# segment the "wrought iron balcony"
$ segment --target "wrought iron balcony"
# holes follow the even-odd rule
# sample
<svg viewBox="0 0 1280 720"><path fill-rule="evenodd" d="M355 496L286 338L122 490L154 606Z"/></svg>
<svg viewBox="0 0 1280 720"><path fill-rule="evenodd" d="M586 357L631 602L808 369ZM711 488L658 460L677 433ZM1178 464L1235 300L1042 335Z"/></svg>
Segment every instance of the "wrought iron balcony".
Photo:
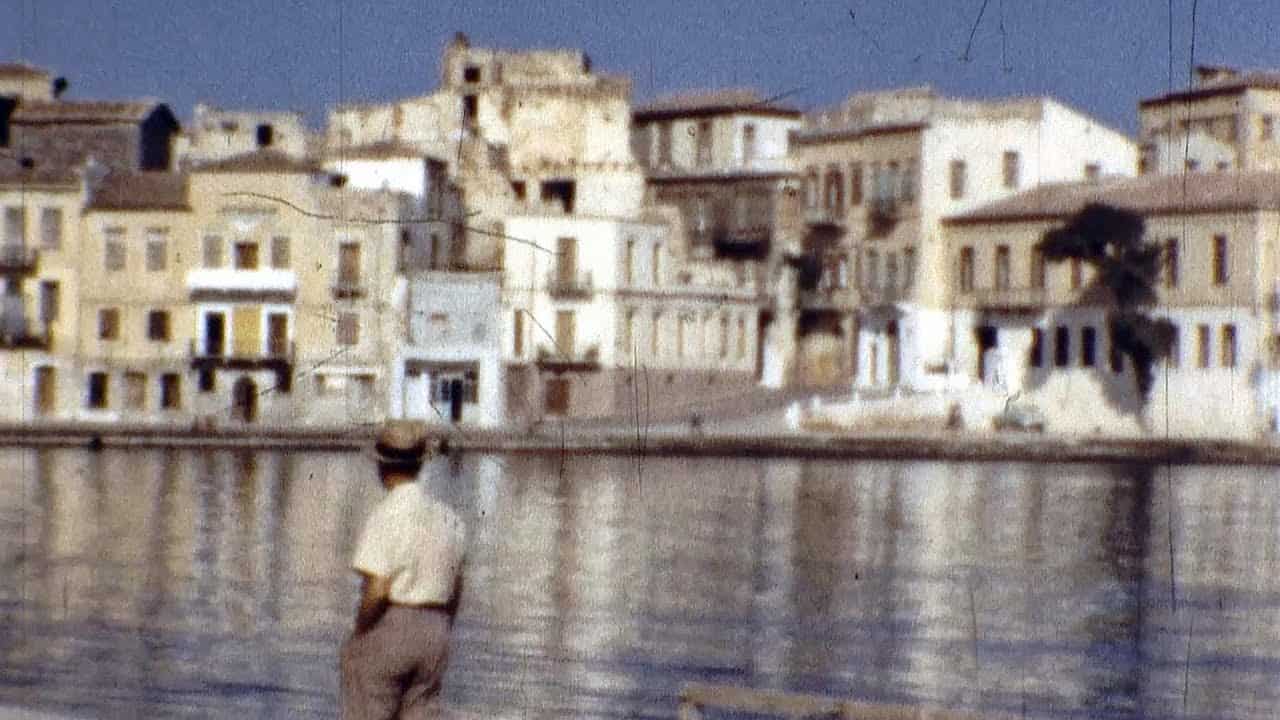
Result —
<svg viewBox="0 0 1280 720"><path fill-rule="evenodd" d="M593 284L591 272L580 272L576 273L559 270L553 270L547 274L546 283L547 292L552 296L558 298L573 298L582 299L589 298L593 292Z"/></svg>
<svg viewBox="0 0 1280 720"><path fill-rule="evenodd" d="M34 248L30 248L24 245L7 243L0 245L0 274L32 275L38 271L38 251Z"/></svg>
<svg viewBox="0 0 1280 720"><path fill-rule="evenodd" d="M976 288L967 293L960 294L971 294L977 307L985 309L1025 312L1036 311L1043 309L1047 301L1045 287L1007 287L1005 288Z"/></svg>
<svg viewBox="0 0 1280 720"><path fill-rule="evenodd" d="M599 345L593 345L580 349L574 348L558 348L540 344L537 349L536 356L536 362L540 368L559 371L566 370L596 370L600 369L599 350Z"/></svg>
<svg viewBox="0 0 1280 720"><path fill-rule="evenodd" d="M198 371L213 371L218 369L247 371L262 370L272 371L276 376L277 386L283 391L288 392L291 382L296 353L296 344L292 342L275 344L270 344L264 352L248 354L237 353L224 345L216 346L207 343L202 346L192 339L189 343L188 355L192 369Z"/></svg>

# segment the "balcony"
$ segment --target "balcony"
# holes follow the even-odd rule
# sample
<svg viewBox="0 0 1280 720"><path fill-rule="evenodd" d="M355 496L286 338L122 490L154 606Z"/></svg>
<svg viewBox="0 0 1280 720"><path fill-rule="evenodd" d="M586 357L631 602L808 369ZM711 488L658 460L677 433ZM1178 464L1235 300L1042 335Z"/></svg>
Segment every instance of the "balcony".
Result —
<svg viewBox="0 0 1280 720"><path fill-rule="evenodd" d="M558 372L565 371L592 371L600 369L599 350L598 345L592 345L580 350L574 349L559 349L545 345L539 345L536 354L536 362L539 368Z"/></svg>
<svg viewBox="0 0 1280 720"><path fill-rule="evenodd" d="M366 293L366 287L356 279L339 279L331 285L331 291L334 298L339 299L358 299L364 297Z"/></svg>
<svg viewBox="0 0 1280 720"><path fill-rule="evenodd" d="M975 305L981 309L999 311L1024 313L1041 311L1045 306L1047 301L1045 287L1019 287L1017 288L986 288L974 289L968 293L974 300Z"/></svg>
<svg viewBox="0 0 1280 720"><path fill-rule="evenodd" d="M11 275L34 275L38 270L38 253L36 249L17 244L2 244L0 248L0 274Z"/></svg>
<svg viewBox="0 0 1280 720"><path fill-rule="evenodd" d="M219 268L191 270L187 276L187 286L192 300L249 300L290 302L295 298L297 287L297 277L293 271L272 269L256 270Z"/></svg>
<svg viewBox="0 0 1280 720"><path fill-rule="evenodd" d="M799 295L800 308L806 310L831 311L846 311L851 310L855 307L856 293L852 288L844 287L830 287L801 291Z"/></svg>
<svg viewBox="0 0 1280 720"><path fill-rule="evenodd" d="M859 292L861 304L865 306L881 306L892 305L903 302L909 299L911 295L911 288L898 285L890 286L864 286Z"/></svg>
<svg viewBox="0 0 1280 720"><path fill-rule="evenodd" d="M895 197L886 196L871 198L868 207L867 219L868 225L868 233L872 235L881 235L890 231L901 217L901 206Z"/></svg>
<svg viewBox="0 0 1280 720"><path fill-rule="evenodd" d="M807 208L804 212L804 221L811 229L832 231L841 229L845 223L843 211L833 208L819 206Z"/></svg>
<svg viewBox="0 0 1280 720"><path fill-rule="evenodd" d="M587 272L576 273L559 270L553 270L547 274L546 283L547 292L554 298L565 299L589 299L593 292L593 283L591 273Z"/></svg>
<svg viewBox="0 0 1280 720"><path fill-rule="evenodd" d="M748 228L717 228L712 234L712 245L715 256L722 258L747 259L764 259L768 255L771 239L770 229L766 227L752 227Z"/></svg>
<svg viewBox="0 0 1280 720"><path fill-rule="evenodd" d="M292 375L296 354L296 344L292 342L277 344L261 353L247 355L243 354L228 353L226 347L198 347L197 341L191 340L189 344L188 355L192 369L200 372L213 371L220 369L245 371L266 370L274 372L277 386L282 392L288 392L291 386Z"/></svg>

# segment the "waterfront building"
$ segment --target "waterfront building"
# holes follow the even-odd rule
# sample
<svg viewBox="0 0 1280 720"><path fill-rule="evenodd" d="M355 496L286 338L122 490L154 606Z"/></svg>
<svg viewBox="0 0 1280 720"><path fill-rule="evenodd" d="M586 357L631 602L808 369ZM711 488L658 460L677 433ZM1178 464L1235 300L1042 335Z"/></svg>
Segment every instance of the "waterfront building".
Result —
<svg viewBox="0 0 1280 720"><path fill-rule="evenodd" d="M1139 104L1139 139L1141 143L1141 173L1176 174L1186 172L1280 171L1280 127L1280 70L1245 71L1228 67L1198 66L1191 87L1142 100Z"/></svg>
<svg viewBox="0 0 1280 720"><path fill-rule="evenodd" d="M951 294L957 370L998 397L1018 397L1041 408L1054 432L1250 438L1276 431L1280 420L1280 304L1280 273L1277 262L1280 221L1280 174L1236 172L1146 176L1045 185L946 219L947 274L937 279ZM1147 241L1158 244L1162 253L1158 301L1151 314L1168 319L1176 330L1171 357L1155 367L1156 381L1147 404L1141 402L1127 358L1113 352L1106 319L1106 299L1087 293L1093 275L1086 263L1046 264L1035 248L1044 235L1090 203L1101 203L1137 212L1144 218Z"/></svg>
<svg viewBox="0 0 1280 720"><path fill-rule="evenodd" d="M856 388L938 389L949 382L953 327L947 312L949 259L942 237L941 219L1047 182L1132 175L1136 166L1136 147L1127 137L1048 97L976 101L942 97L928 88L906 88L853 95L837 107L806 114L804 126L791 135L792 162L803 178L802 211L785 231L799 249L796 305L799 313L798 372L805 383L851 382Z"/></svg>
<svg viewBox="0 0 1280 720"><path fill-rule="evenodd" d="M784 249L779 246L777 228L788 191L796 188L788 157L788 134L800 126L801 111L764 97L752 90L723 90L670 96L639 106L633 111L632 144L634 153L646 171L646 202L653 206L670 206L677 211L671 246L673 254L696 262L713 261L743 275L752 275L761 288L755 324L759 335L750 341L760 352L752 358L755 375L766 385L778 387L787 373L786 364L794 354L794 320L789 313L778 313L773 301Z"/></svg>

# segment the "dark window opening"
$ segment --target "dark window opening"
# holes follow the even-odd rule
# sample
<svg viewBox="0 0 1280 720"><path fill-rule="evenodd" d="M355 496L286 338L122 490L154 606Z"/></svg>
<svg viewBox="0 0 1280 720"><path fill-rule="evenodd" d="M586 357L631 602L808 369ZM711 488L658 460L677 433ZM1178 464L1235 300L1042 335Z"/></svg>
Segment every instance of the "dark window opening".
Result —
<svg viewBox="0 0 1280 720"><path fill-rule="evenodd" d="M89 375L87 405L93 409L105 409L108 405L108 377L106 373L100 372L94 372Z"/></svg>
<svg viewBox="0 0 1280 720"><path fill-rule="evenodd" d="M1118 374L1124 371L1123 356L1119 347L1114 329L1109 331L1109 365L1112 372Z"/></svg>
<svg viewBox="0 0 1280 720"><path fill-rule="evenodd" d="M1085 326L1081 332L1081 354L1080 363L1082 367L1094 367L1096 363L1096 329L1090 326Z"/></svg>
<svg viewBox="0 0 1280 720"><path fill-rule="evenodd" d="M463 75L464 82L469 83L479 83L481 80L481 67L474 65L469 65L464 68Z"/></svg>
<svg viewBox="0 0 1280 720"><path fill-rule="evenodd" d="M259 148L264 148L269 147L273 144L274 138L274 129L272 125L268 124L259 124L256 129L256 140Z"/></svg>
<svg viewBox="0 0 1280 720"><path fill-rule="evenodd" d="M202 393L208 393L212 392L216 389L215 374L213 369L210 368L200 369L198 376L198 390Z"/></svg>
<svg viewBox="0 0 1280 720"><path fill-rule="evenodd" d="M1070 353L1070 331L1068 327L1064 326L1057 326L1055 333L1055 365L1058 367L1067 367L1069 363Z"/></svg>
<svg viewBox="0 0 1280 720"><path fill-rule="evenodd" d="M527 185L525 181L512 181L511 184L512 191L516 199L523 202L527 197Z"/></svg>
<svg viewBox="0 0 1280 720"><path fill-rule="evenodd" d="M478 103L477 96L473 95L467 95L463 97L462 112L463 110L463 123L466 125L474 125L478 114Z"/></svg>
<svg viewBox="0 0 1280 720"><path fill-rule="evenodd" d="M148 313L147 324L147 329L148 339L154 341L168 341L170 338L170 331L169 314L165 311L152 311Z"/></svg>
<svg viewBox="0 0 1280 720"><path fill-rule="evenodd" d="M161 376L161 407L164 409L177 409L181 407L180 376L175 373L166 373Z"/></svg>
<svg viewBox="0 0 1280 720"><path fill-rule="evenodd" d="M1029 354L1029 363L1031 367L1040 368L1043 366L1043 331L1039 328L1032 328L1032 339Z"/></svg>
<svg viewBox="0 0 1280 720"><path fill-rule="evenodd" d="M567 214L573 214L576 189L576 183L571 180L554 180L541 183L541 199L543 203L559 202L563 212Z"/></svg>

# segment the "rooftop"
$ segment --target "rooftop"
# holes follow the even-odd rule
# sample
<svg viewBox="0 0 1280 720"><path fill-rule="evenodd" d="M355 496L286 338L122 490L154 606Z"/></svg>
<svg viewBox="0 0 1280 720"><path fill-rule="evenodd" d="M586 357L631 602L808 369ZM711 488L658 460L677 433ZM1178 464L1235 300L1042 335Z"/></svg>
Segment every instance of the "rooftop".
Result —
<svg viewBox="0 0 1280 720"><path fill-rule="evenodd" d="M733 88L676 94L656 99L633 109L633 118L640 121L683 116L700 116L735 113L767 114L798 117L802 114L799 110L777 102L778 98L762 97L757 90L746 88Z"/></svg>
<svg viewBox="0 0 1280 720"><path fill-rule="evenodd" d="M922 86L856 93L850 96L840 105L807 113L804 118L804 126L795 133L801 141L810 140L842 139L864 135L924 128L939 120L960 120L993 121L1017 119L1024 120L1038 120L1043 116L1045 104L1052 101L1041 97L1016 97L983 99L941 97L931 87Z"/></svg>
<svg viewBox="0 0 1280 720"><path fill-rule="evenodd" d="M1045 220L1067 217L1091 203L1102 203L1148 215L1200 213L1268 209L1280 209L1280 173L1261 172L1239 173L1220 172L1179 175L1146 175L1134 178L1114 178L1093 182L1061 183L1048 184L946 219L949 224L965 224Z"/></svg>
<svg viewBox="0 0 1280 720"><path fill-rule="evenodd" d="M63 100L24 102L18 105L11 117L11 122L15 124L75 123L139 123L158 108L168 108L157 101L148 99L133 101L71 101Z"/></svg>
<svg viewBox="0 0 1280 720"><path fill-rule="evenodd" d="M203 173L268 173L291 174L310 174L319 171L317 164L311 161L298 159L277 150L260 150L197 164L191 168L192 172Z"/></svg>
<svg viewBox="0 0 1280 720"><path fill-rule="evenodd" d="M23 62L6 62L0 64L0 78L38 78L43 80L48 78L50 74L48 70L40 67Z"/></svg>
<svg viewBox="0 0 1280 720"><path fill-rule="evenodd" d="M327 153L329 159L371 160L386 159L422 158L428 155L424 151L410 144L394 141L386 141L367 144L350 146L332 146Z"/></svg>
<svg viewBox="0 0 1280 720"><path fill-rule="evenodd" d="M104 176L94 187L87 209L105 211L182 210L189 209L187 189L187 178L185 174L162 172L128 172L114 171Z"/></svg>
<svg viewBox="0 0 1280 720"><path fill-rule="evenodd" d="M1140 107L1165 104L1173 102L1184 102L1222 95L1238 94L1248 89L1280 90L1280 70L1269 69L1241 70L1234 68L1205 66L1196 67L1197 81L1189 88L1141 100Z"/></svg>

